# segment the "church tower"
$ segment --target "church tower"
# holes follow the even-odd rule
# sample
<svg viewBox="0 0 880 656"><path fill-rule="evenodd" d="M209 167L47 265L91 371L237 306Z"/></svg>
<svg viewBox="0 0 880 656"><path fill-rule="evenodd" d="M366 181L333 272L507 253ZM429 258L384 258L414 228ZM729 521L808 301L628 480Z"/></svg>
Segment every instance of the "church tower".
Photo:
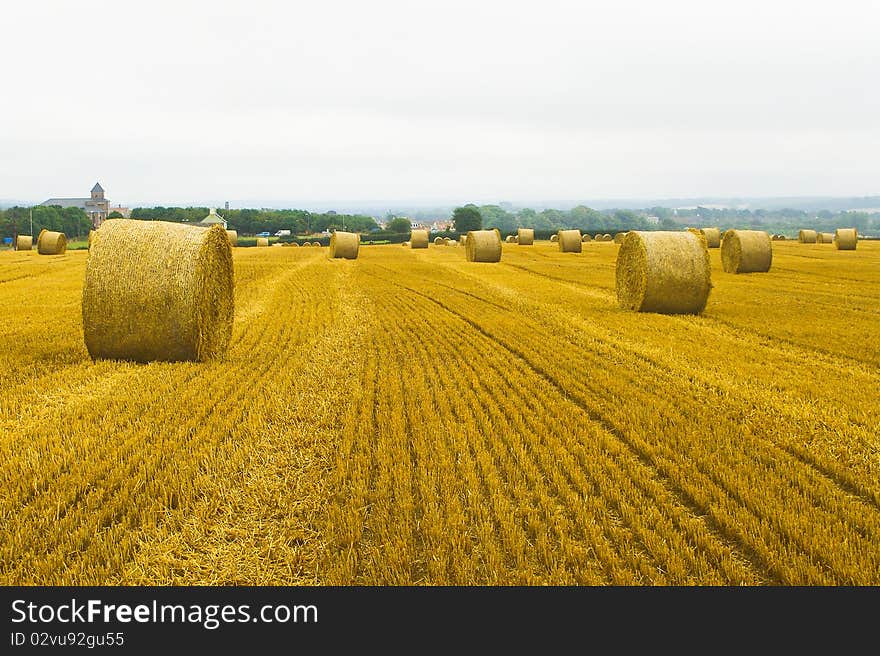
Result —
<svg viewBox="0 0 880 656"><path fill-rule="evenodd" d="M104 200L104 190L98 182L94 186L91 191L91 200L100 202Z"/></svg>

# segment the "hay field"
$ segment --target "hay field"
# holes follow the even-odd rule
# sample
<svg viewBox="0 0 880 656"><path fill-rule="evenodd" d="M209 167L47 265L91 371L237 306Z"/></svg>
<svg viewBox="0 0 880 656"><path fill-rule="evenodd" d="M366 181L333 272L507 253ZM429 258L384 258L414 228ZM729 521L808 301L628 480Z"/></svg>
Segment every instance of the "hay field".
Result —
<svg viewBox="0 0 880 656"><path fill-rule="evenodd" d="M47 257L28 252L0 254L0 584L880 584L880 243L862 242L854 252L835 247L774 241L773 269L767 274L725 275L717 248L711 251L713 289L703 316L638 314L618 309L614 289L615 243L591 243L574 255L544 241L528 247L505 243L499 264L467 263L462 248L364 247L356 260L328 260L325 249L235 249L235 323L227 360L205 364L90 362L83 341L80 305L86 252Z"/></svg>

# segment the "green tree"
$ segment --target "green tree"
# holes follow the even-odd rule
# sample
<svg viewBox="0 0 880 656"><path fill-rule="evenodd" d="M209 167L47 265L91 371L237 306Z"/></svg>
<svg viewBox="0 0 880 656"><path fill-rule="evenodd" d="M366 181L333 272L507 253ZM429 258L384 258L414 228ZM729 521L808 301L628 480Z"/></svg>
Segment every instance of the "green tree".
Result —
<svg viewBox="0 0 880 656"><path fill-rule="evenodd" d="M120 218L124 218L122 214L118 211L114 211L109 214L107 218L109 219Z"/></svg>
<svg viewBox="0 0 880 656"><path fill-rule="evenodd" d="M386 226L386 231L394 233L404 233L409 232L411 228L411 224L408 219L401 217L395 217L388 222Z"/></svg>
<svg viewBox="0 0 880 656"><path fill-rule="evenodd" d="M452 218L454 230L460 233L465 233L472 230L480 230L482 227L482 217L478 208L472 204L468 204L462 207L458 207L454 209Z"/></svg>

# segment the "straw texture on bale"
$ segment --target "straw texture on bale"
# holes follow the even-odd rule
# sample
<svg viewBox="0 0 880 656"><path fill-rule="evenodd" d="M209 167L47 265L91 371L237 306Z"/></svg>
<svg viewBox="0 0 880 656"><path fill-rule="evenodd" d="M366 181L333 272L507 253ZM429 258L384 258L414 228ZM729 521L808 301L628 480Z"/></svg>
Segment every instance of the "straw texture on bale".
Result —
<svg viewBox="0 0 880 656"><path fill-rule="evenodd" d="M551 235L550 240L551 243L555 243L558 242L559 236L558 238L558 234L553 234L555 235Z"/></svg>
<svg viewBox="0 0 880 656"><path fill-rule="evenodd" d="M18 235L16 241L15 250L20 251L28 251L32 250L33 240L32 236L22 235Z"/></svg>
<svg viewBox="0 0 880 656"><path fill-rule="evenodd" d="M88 248L90 249L96 234L96 230L89 230L88 237Z"/></svg>
<svg viewBox="0 0 880 656"><path fill-rule="evenodd" d="M439 236L433 240L434 245L443 245L443 238Z"/></svg>
<svg viewBox="0 0 880 656"><path fill-rule="evenodd" d="M359 250L360 239L360 235L355 233L335 231L331 236L329 247L329 258L357 259Z"/></svg>
<svg viewBox="0 0 880 656"><path fill-rule="evenodd" d="M559 251L562 252L582 253L582 243L580 230L561 230L557 232L558 237Z"/></svg>
<svg viewBox="0 0 880 656"><path fill-rule="evenodd" d="M466 255L467 261L472 262L500 262L502 251L502 244L499 232L495 230L479 230L467 232Z"/></svg>
<svg viewBox="0 0 880 656"><path fill-rule="evenodd" d="M817 232L816 243L819 244L829 244L833 243L834 235L833 233Z"/></svg>
<svg viewBox="0 0 880 656"><path fill-rule="evenodd" d="M411 233L410 242L411 248L415 249L428 248L429 240L429 235L428 230L412 230Z"/></svg>
<svg viewBox="0 0 880 656"><path fill-rule="evenodd" d="M838 250L856 250L857 247L858 237L857 229L853 228L838 228L834 234L833 243Z"/></svg>
<svg viewBox="0 0 880 656"><path fill-rule="evenodd" d="M709 254L704 237L688 232L651 232L631 231L626 235L618 253L616 265L616 287L619 305L623 308L643 312L653 312L671 314L699 314L705 307L711 287Z"/></svg>
<svg viewBox="0 0 880 656"><path fill-rule="evenodd" d="M227 237L229 241L231 247L237 247L238 243L238 235L237 231L233 230L226 230Z"/></svg>
<svg viewBox="0 0 880 656"><path fill-rule="evenodd" d="M700 232L706 239L708 249L709 248L719 248L721 243L721 232L719 228L715 227L700 228Z"/></svg>
<svg viewBox="0 0 880 656"><path fill-rule="evenodd" d="M268 238L257 238L256 241L256 246L259 247L267 247L269 246L269 242Z"/></svg>
<svg viewBox="0 0 880 656"><path fill-rule="evenodd" d="M721 248L721 258L724 271L728 273L741 273L768 272L772 263L772 249L771 240L767 232L748 230L727 230Z"/></svg>
<svg viewBox="0 0 880 656"><path fill-rule="evenodd" d="M222 224L206 229L167 222L111 219L103 223L87 259L82 300L82 314L86 347L92 359L117 359L141 362L156 361L204 361L221 357L226 352L232 331L234 308L234 287L232 250Z"/></svg>
<svg viewBox="0 0 880 656"><path fill-rule="evenodd" d="M61 232L57 232L49 231L44 229L39 233L37 244L37 249L39 254L48 255L59 255L66 253L67 241L65 234Z"/></svg>
<svg viewBox="0 0 880 656"><path fill-rule="evenodd" d="M534 229L522 228L518 228L517 233L517 243L520 245L534 245Z"/></svg>
<svg viewBox="0 0 880 656"><path fill-rule="evenodd" d="M583 243L588 243L592 241L592 237L588 234L584 234L581 239Z"/></svg>
<svg viewBox="0 0 880 656"><path fill-rule="evenodd" d="M799 231L798 240L801 243L816 243L817 231L815 230L807 229L803 229Z"/></svg>

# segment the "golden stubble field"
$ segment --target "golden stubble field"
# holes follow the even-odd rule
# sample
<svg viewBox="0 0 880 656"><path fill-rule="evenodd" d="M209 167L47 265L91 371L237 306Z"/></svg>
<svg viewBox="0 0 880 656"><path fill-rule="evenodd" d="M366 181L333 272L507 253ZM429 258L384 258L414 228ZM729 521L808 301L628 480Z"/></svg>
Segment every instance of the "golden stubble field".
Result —
<svg viewBox="0 0 880 656"><path fill-rule="evenodd" d="M0 252L0 584L880 584L880 243L861 242L856 252L838 252L831 246L775 243L771 273L734 276L722 273L718 249L712 251L714 290L702 317L636 314L618 310L614 293L615 244L585 244L582 255L564 254L544 241L531 248L506 243L501 264L468 264L460 247L363 247L357 261L328 261L325 249L239 249L235 251L236 315L232 345L225 361L206 364L90 362L83 344L80 301L86 252L53 257Z"/></svg>

